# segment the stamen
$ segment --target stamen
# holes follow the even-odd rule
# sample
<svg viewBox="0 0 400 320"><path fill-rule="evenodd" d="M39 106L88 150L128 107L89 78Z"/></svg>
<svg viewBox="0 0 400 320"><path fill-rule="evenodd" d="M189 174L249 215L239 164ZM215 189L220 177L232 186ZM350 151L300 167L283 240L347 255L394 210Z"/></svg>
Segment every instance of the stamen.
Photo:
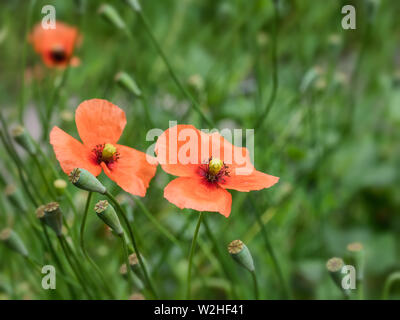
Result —
<svg viewBox="0 0 400 320"><path fill-rule="evenodd" d="M208 162L209 163L204 164L199 167L199 171L200 175L204 177L209 183L213 183L224 182L224 178L225 176L229 176L228 166L221 160L217 158L214 158L214 160L211 156Z"/></svg>
<svg viewBox="0 0 400 320"><path fill-rule="evenodd" d="M213 175L217 175L220 171L222 168L224 164L223 163L220 159L216 158L215 159L211 159L211 161L209 163L209 173Z"/></svg>
<svg viewBox="0 0 400 320"><path fill-rule="evenodd" d="M118 151L117 153L117 149L114 145L107 143L106 144L102 144L96 145L96 147L92 150L93 154L93 160L98 164L102 163L103 162L107 164L108 165L110 165L117 161L120 157L120 155Z"/></svg>
<svg viewBox="0 0 400 320"><path fill-rule="evenodd" d="M111 144L107 143L107 145L106 143L102 152L102 159L103 161L107 161L111 159L117 152L117 151L116 147Z"/></svg>

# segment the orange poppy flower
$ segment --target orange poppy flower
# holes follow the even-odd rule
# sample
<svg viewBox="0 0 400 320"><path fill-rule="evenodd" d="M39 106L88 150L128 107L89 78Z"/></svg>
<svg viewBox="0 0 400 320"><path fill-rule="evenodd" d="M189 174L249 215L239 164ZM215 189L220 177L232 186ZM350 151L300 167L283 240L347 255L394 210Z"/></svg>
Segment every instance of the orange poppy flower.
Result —
<svg viewBox="0 0 400 320"><path fill-rule="evenodd" d="M207 134L190 125L178 125L164 131L157 141L155 149L158 161L165 172L179 177L168 184L164 190L164 197L170 202L181 208L188 208L200 211L207 211L218 212L226 217L230 216L232 200L231 194L225 189L231 189L246 192L270 187L278 182L279 178L257 171L251 163L248 149L234 146L225 139L218 133Z"/></svg>
<svg viewBox="0 0 400 320"><path fill-rule="evenodd" d="M63 68L70 64L74 66L80 63L78 57L73 57L73 53L75 46L79 44L81 36L79 34L78 29L56 20L56 29L44 29L40 23L36 24L33 30L28 37L29 42L31 42L35 50L42 58L45 64L49 67L58 67Z"/></svg>
<svg viewBox="0 0 400 320"><path fill-rule="evenodd" d="M83 143L80 142L57 127L53 128L50 134L50 142L63 171L68 174L75 168L82 168L87 170L97 177L103 169L106 175L128 193L140 196L144 196L150 181L155 174L157 165L154 158L134 149L121 145L117 144L120 137L126 124L126 119L125 112L121 109L107 100L97 99L93 99L82 102L78 107L75 114L75 121L79 135Z"/></svg>

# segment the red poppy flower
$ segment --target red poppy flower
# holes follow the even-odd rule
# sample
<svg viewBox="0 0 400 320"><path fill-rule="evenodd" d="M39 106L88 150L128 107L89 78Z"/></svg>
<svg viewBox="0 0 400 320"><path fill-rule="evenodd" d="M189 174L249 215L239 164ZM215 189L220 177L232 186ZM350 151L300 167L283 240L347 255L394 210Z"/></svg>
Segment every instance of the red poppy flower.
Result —
<svg viewBox="0 0 400 320"><path fill-rule="evenodd" d="M78 107L75 114L75 120L78 132L83 144L66 133L58 127L54 127L50 134L50 142L63 171L68 174L75 168L82 168L87 170L97 177L103 169L107 176L114 181L123 189L132 194L140 196L144 196L150 181L155 174L157 165L154 158L134 149L122 145L116 144L120 137L126 124L126 119L125 112L115 105L106 100L98 99L93 99L82 102Z"/></svg>
<svg viewBox="0 0 400 320"><path fill-rule="evenodd" d="M28 39L32 44L36 52L40 54L45 64L49 67L66 67L68 64L75 65L79 64L79 60L77 57L73 57L73 53L75 46L79 44L81 36L80 36L77 28L68 25L61 22L56 21L56 29L44 29L40 23L38 23L30 34Z"/></svg>
<svg viewBox="0 0 400 320"><path fill-rule="evenodd" d="M164 197L169 201L180 208L188 208L203 211L219 212L226 217L230 216L232 199L230 193L225 189L231 189L246 192L270 187L278 182L279 178L257 171L251 163L248 149L234 146L225 139L218 133L207 134L190 125L178 125L166 130L157 141L155 149L158 161L166 172L179 177L168 184L164 190Z"/></svg>

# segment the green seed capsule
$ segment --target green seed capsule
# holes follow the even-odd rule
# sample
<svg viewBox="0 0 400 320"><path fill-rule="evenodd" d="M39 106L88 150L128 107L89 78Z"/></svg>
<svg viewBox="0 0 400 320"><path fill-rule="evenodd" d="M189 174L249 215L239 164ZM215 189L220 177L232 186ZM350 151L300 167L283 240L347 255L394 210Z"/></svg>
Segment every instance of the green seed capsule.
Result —
<svg viewBox="0 0 400 320"><path fill-rule="evenodd" d="M57 236L61 236L62 234L62 213L59 204L56 202L52 202L45 205L44 209L44 220L47 225L54 230Z"/></svg>
<svg viewBox="0 0 400 320"><path fill-rule="evenodd" d="M3 230L0 233L0 241L2 241L6 246L25 257L29 256L28 255L28 251L18 234L11 229L8 228Z"/></svg>
<svg viewBox="0 0 400 320"><path fill-rule="evenodd" d="M84 169L78 168L74 168L71 172L69 176L69 179L72 184L79 188L87 191L96 192L101 194L105 194L106 190L106 189L102 183L92 174L88 171Z"/></svg>
<svg viewBox="0 0 400 320"><path fill-rule="evenodd" d="M103 222L107 225L119 236L123 235L123 230L118 217L113 207L109 204L107 200L103 200L101 201L100 201L96 204L94 209L99 218L103 220Z"/></svg>
<svg viewBox="0 0 400 320"><path fill-rule="evenodd" d="M249 271L252 272L255 270L252 256L249 250L245 244L240 240L233 240L228 246L228 250L230 254L236 262L245 268Z"/></svg>
<svg viewBox="0 0 400 320"><path fill-rule="evenodd" d="M37 151L35 146L32 140L32 138L23 126L16 126L12 131L12 135L16 142L30 154L35 155Z"/></svg>

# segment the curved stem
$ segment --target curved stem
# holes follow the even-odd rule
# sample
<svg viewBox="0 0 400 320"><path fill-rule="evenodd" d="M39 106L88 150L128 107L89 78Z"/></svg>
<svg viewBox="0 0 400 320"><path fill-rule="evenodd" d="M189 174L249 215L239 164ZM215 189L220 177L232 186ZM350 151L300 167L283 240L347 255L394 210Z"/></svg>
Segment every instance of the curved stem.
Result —
<svg viewBox="0 0 400 320"><path fill-rule="evenodd" d="M93 298L87 287L85 283L85 281L83 281L79 272L76 268L74 264L72 262L67 248L65 244L66 242L65 240L61 235L58 239L66 257L68 262L78 281L88 297L91 299Z"/></svg>
<svg viewBox="0 0 400 320"><path fill-rule="evenodd" d="M383 300L385 300L389 299L389 295L391 287L395 281L400 281L400 272L393 272L386 280L384 286L382 297Z"/></svg>
<svg viewBox="0 0 400 320"><path fill-rule="evenodd" d="M134 234L133 229L130 225L129 221L123 209L114 196L107 191L106 192L105 194L116 207L118 211L123 219L126 226L128 230L130 238L131 241L136 254L145 279L150 290L156 299L158 298L157 294L152 283L145 265L139 250L138 249ZM127 268L130 265L128 264Z"/></svg>
<svg viewBox="0 0 400 320"><path fill-rule="evenodd" d="M162 59L166 66L171 77L176 85L186 98L190 100L192 104L192 107L202 118L210 127L214 127L213 123L203 112L199 104L189 92L182 84L178 78L170 63L168 59L155 36L151 29L150 25L143 13L141 9L136 11L137 15L138 14L141 21L152 42ZM127 32L130 38L134 38L131 33L128 29Z"/></svg>
<svg viewBox="0 0 400 320"><path fill-rule="evenodd" d="M259 292L257 279L255 271L251 271L253 272L249 272L251 273L254 285L254 287L255 299L258 300L259 298Z"/></svg>
<svg viewBox="0 0 400 320"><path fill-rule="evenodd" d="M262 113L262 114L257 116L257 121L254 129L258 129L266 119L274 103L276 98L278 86L278 70L277 47L277 34L278 30L279 14L276 0L273 0L274 12L274 25L272 35L272 51L271 55L272 65L272 89L270 97L267 103L266 107Z"/></svg>
<svg viewBox="0 0 400 320"><path fill-rule="evenodd" d="M89 255L87 252L85 245L84 238L84 233L87 217L90 204L93 194L94 193L90 192L89 191L85 207L84 214L82 219L82 223L80 229L80 246L83 253L85 257L99 276L100 277L104 287L106 290L109 296L114 299L115 297L104 276L102 271L94 261Z"/></svg>
<svg viewBox="0 0 400 320"><path fill-rule="evenodd" d="M202 220L203 216L203 212L200 212L197 224L195 230L192 242L189 256L188 267L187 280L187 284L186 299L190 299L191 283L191 276L192 264L193 256L197 240L197 238Z"/></svg>
<svg viewBox="0 0 400 320"><path fill-rule="evenodd" d="M140 207L143 212L147 217L163 235L167 238L173 243L179 247L181 247L181 245L177 238L169 231L162 225L158 222L156 218L152 215L144 204L140 199L133 196L132 197L136 204Z"/></svg>

